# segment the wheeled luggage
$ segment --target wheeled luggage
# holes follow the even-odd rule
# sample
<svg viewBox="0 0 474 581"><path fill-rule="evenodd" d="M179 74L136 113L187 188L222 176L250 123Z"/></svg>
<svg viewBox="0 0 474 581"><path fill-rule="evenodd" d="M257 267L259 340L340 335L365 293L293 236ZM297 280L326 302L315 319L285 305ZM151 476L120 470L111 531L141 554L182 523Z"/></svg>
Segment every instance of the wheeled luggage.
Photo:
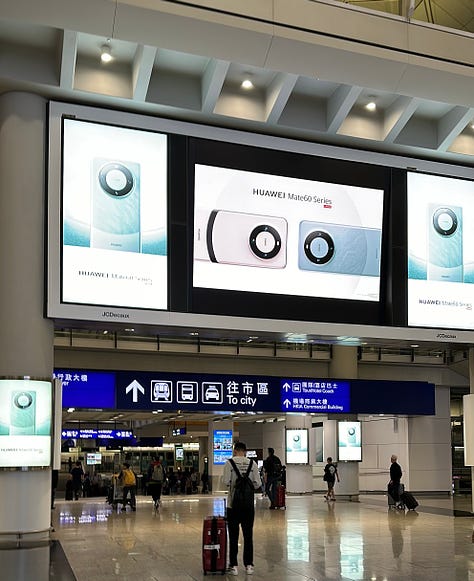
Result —
<svg viewBox="0 0 474 581"><path fill-rule="evenodd" d="M285 488L282 484L278 484L276 488L275 498L275 502L274 505L275 509L285 509L286 507L286 493Z"/></svg>
<svg viewBox="0 0 474 581"><path fill-rule="evenodd" d="M226 519L221 516L209 516L204 518L203 529L202 549L203 557L203 571L205 576L208 573L220 573L224 575L226 571L227 557L227 536Z"/></svg>
<svg viewBox="0 0 474 581"><path fill-rule="evenodd" d="M400 482L398 489L398 501L394 498L396 495L392 485L388 484L387 492L388 504L389 508L397 508L404 509L405 507L402 498L404 491L404 485Z"/></svg>
<svg viewBox="0 0 474 581"><path fill-rule="evenodd" d="M418 507L419 503L418 503L413 495L409 492L403 492L403 493L400 498L408 510L415 510L417 506Z"/></svg>

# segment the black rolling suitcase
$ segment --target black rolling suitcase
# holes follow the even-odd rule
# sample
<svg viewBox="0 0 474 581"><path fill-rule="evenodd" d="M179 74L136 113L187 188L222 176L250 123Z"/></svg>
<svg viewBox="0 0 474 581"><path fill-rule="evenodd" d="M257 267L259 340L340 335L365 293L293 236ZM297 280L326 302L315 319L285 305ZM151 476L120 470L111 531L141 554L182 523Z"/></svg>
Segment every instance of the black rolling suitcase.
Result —
<svg viewBox="0 0 474 581"><path fill-rule="evenodd" d="M414 496L409 492L404 492L400 497L402 501L405 505L408 510L415 510L419 505Z"/></svg>

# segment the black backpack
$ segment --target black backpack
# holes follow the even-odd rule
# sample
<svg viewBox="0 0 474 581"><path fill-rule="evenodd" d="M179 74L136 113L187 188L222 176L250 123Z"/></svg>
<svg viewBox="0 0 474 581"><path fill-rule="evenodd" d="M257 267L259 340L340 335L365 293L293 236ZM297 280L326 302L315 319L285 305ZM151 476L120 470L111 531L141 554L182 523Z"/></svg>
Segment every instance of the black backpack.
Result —
<svg viewBox="0 0 474 581"><path fill-rule="evenodd" d="M253 460L251 459L245 474L242 475L236 465L232 458L229 460L237 476L237 477L232 498L232 509L236 511L248 511L254 509L254 496L255 488L249 476L252 469Z"/></svg>

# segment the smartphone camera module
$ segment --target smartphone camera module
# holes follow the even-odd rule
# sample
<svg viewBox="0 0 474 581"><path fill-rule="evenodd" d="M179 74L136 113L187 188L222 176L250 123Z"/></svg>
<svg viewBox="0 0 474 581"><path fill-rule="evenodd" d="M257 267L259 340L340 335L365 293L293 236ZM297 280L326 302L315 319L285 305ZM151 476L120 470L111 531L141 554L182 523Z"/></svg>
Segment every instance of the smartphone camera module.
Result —
<svg viewBox="0 0 474 581"><path fill-rule="evenodd" d="M127 196L132 190L134 183L134 178L131 172L124 164L118 163L108 163L100 169L98 178L100 185L105 192L112 196L119 197Z"/></svg>
<svg viewBox="0 0 474 581"><path fill-rule="evenodd" d="M281 237L276 229L269 225L266 224L258 226L252 230L249 239L250 248L257 257L266 260L271 259L278 255L281 249Z"/></svg>
<svg viewBox="0 0 474 581"><path fill-rule="evenodd" d="M222 210L213 210L210 215L208 222L206 235L207 249L211 262L227 264L273 268L284 268L286 264L287 221L283 218Z"/></svg>
<svg viewBox="0 0 474 581"><path fill-rule="evenodd" d="M36 405L36 393L29 391L12 391L10 413L10 435L35 435Z"/></svg>
<svg viewBox="0 0 474 581"><path fill-rule="evenodd" d="M315 264L319 264L322 265L328 263L334 255L335 246L333 238L326 232L321 230L317 230L309 234L304 241L304 252L308 259Z"/></svg>

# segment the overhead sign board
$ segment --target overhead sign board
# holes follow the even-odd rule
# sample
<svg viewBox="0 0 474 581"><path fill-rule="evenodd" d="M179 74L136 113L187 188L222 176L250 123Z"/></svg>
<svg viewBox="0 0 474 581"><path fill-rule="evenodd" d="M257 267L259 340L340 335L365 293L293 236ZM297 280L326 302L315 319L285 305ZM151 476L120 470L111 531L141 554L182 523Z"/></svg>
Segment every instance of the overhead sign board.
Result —
<svg viewBox="0 0 474 581"><path fill-rule="evenodd" d="M288 412L325 413L345 413L350 412L350 381L322 379L281 379L281 409Z"/></svg>

